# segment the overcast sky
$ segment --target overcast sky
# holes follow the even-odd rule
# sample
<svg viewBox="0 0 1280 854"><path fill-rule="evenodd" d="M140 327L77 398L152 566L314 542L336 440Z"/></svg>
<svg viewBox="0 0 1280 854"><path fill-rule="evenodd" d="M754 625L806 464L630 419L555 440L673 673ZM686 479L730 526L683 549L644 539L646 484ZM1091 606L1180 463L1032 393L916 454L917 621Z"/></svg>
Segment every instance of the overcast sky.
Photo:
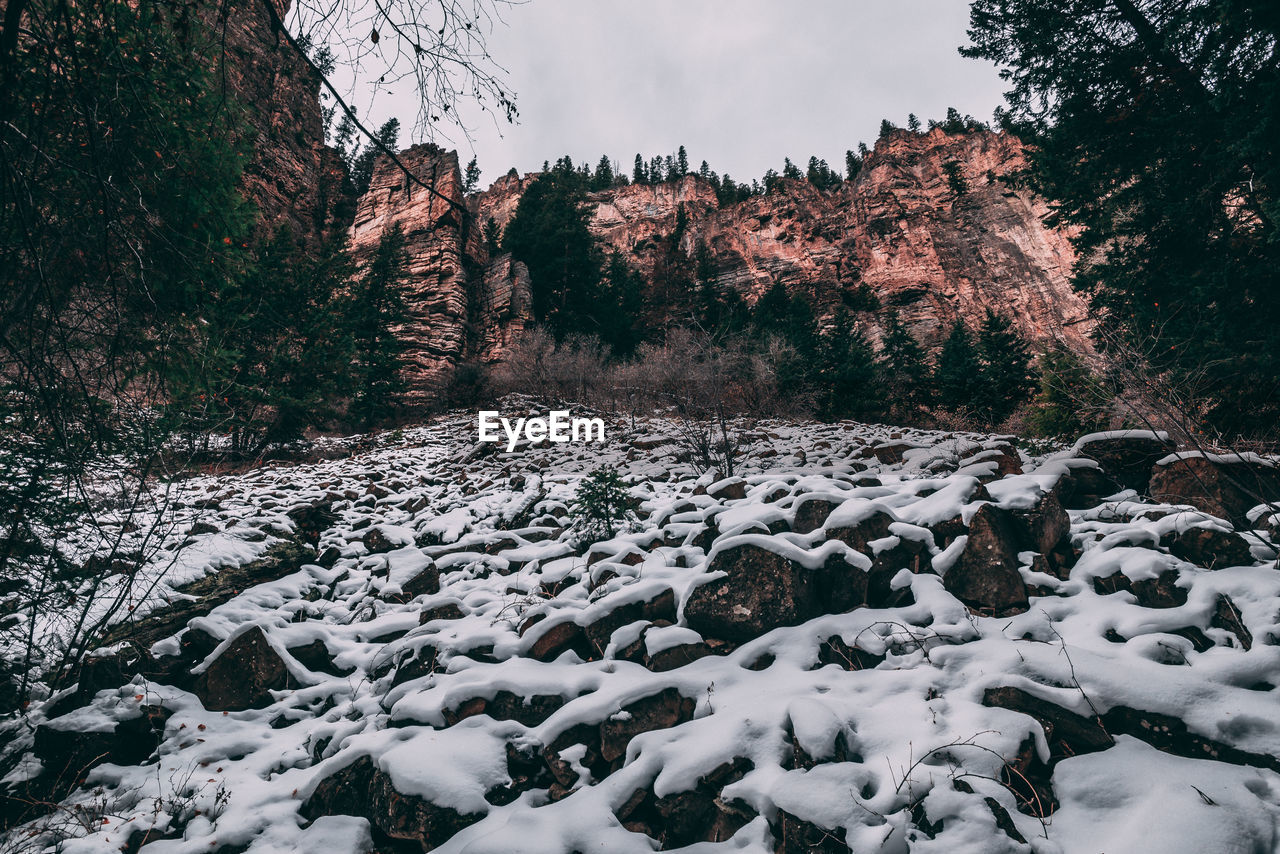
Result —
<svg viewBox="0 0 1280 854"><path fill-rule="evenodd" d="M992 66L960 57L956 49L964 42L969 3L959 0L616 0L531 0L508 9L489 39L492 56L506 68L521 111L516 126L485 117L471 118L472 142L456 133L444 144L460 149L462 162L477 155L484 187L513 166L523 173L565 154L594 163L605 152L630 170L635 153L668 154L684 143L694 168L704 158L717 171L748 179L780 166L785 155L802 166L813 153L842 169L845 150L875 139L882 117L904 125L908 113L940 119L949 105L988 121L1004 89ZM393 114L410 124L416 111L406 92L380 96L372 115L379 120Z"/></svg>

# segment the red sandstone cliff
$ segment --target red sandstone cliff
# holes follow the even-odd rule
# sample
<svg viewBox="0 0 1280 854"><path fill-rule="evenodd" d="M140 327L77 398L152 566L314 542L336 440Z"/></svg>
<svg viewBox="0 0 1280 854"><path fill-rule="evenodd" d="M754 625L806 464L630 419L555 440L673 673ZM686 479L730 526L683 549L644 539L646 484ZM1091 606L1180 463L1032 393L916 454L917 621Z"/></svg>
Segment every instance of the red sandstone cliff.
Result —
<svg viewBox="0 0 1280 854"><path fill-rule="evenodd" d="M935 129L923 135L900 130L879 142L856 179L824 193L803 180L788 180L780 192L721 207L710 185L694 176L655 186L625 186L590 195L595 208L591 227L606 245L621 251L660 295L664 238L673 232L680 205L689 218L680 249L690 255L701 240L712 250L721 286L735 288L751 301L777 282L812 299L820 316L866 285L885 306L893 306L921 340L935 346L957 316L976 326L988 307L1006 313L1031 341L1061 340L1081 353L1090 353L1088 308L1068 283L1074 256L1066 234L1044 225L1045 202L1006 180L1025 165L1022 143L1007 134L984 132L951 135ZM456 154L422 145L405 153L406 162L419 176L433 176L441 200L418 187L406 193L404 177L387 161L379 162L370 191L360 199L353 235L357 250L368 248L391 222L402 222L410 236L413 324L403 332L410 345L412 384L416 401L432 400L462 360L496 361L529 321L528 271L504 257L490 262L478 234L489 216L504 228L532 176L505 176L485 191L463 198ZM863 311L857 317L873 339L879 337L879 315ZM944 164L955 163L966 187L951 181Z"/></svg>

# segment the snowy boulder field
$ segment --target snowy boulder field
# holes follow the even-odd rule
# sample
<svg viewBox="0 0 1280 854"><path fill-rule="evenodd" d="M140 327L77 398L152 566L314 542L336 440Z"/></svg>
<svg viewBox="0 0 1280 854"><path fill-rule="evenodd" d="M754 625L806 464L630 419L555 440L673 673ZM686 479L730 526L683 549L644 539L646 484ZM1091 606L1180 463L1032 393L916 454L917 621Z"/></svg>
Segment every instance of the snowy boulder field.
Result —
<svg viewBox="0 0 1280 854"><path fill-rule="evenodd" d="M203 608L174 580L134 603L132 623L86 665L79 684L32 710L33 734L6 782L29 800L61 800L61 813L90 817L38 838L57 852L461 852L493 854L680 852L1266 852L1280 850L1280 591L1269 508L1240 509L1239 519L1145 497L1179 458L1164 439L1149 434L1099 435L1053 453L1029 455L1011 438L863 426L755 422L738 426L744 453L732 475L701 470L682 449L679 425L659 419L611 423L606 444L476 445L474 417L451 416L394 436L347 458L187 481L186 546L182 585L203 574L241 573ZM637 523L610 539L583 544L569 530L578 483L601 464L616 467L638 504Z"/></svg>

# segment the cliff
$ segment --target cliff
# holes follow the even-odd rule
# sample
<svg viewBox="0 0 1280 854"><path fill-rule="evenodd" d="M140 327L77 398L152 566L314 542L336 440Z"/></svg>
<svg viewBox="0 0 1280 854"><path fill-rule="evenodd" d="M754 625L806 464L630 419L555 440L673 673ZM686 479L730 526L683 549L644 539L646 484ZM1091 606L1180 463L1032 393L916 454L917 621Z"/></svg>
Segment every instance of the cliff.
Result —
<svg viewBox="0 0 1280 854"><path fill-rule="evenodd" d="M884 307L893 307L922 342L936 347L956 317L975 327L989 307L1009 315L1023 335L1033 342L1061 341L1078 352L1090 354L1088 306L1068 285L1074 255L1066 233L1045 226L1046 203L1010 180L1026 164L1022 143L1007 134L988 132L948 134L939 129L921 135L901 130L879 141L856 179L824 192L803 180L787 180L778 192L721 207L710 184L695 176L653 186L624 186L592 194L592 229L606 247L618 250L645 275L656 310L653 322L664 323L663 308L683 296L666 287L667 245L682 206L688 220L678 251L691 257L700 242L709 247L719 285L739 291L750 303L777 282L811 299L820 317L842 303L860 307L860 293L870 290ZM456 154L420 146L405 153L409 167L432 180L447 203L419 188L406 194L403 177L387 161L379 162L370 191L360 200L353 234L357 248L370 246L390 223L400 221L409 230L415 327L404 332L412 352L411 382L418 402L433 399L462 360L496 361L529 321L529 274L508 258L489 260L478 234L490 216L504 228L534 174L504 176L485 191L463 198ZM873 340L880 338L882 313L862 310L857 319Z"/></svg>
<svg viewBox="0 0 1280 854"><path fill-rule="evenodd" d="M700 239L710 248L721 286L738 289L750 302L778 282L812 300L820 313L853 296L863 283L899 314L925 343L937 344L957 316L976 326L989 306L1009 314L1025 336L1034 341L1059 339L1082 353L1090 352L1087 306L1068 284L1075 255L1065 233L1045 226L1046 203L1009 179L1026 165L1022 142L1007 134L988 132L949 134L937 128L923 135L901 130L878 142L856 179L824 193L803 180L785 180L783 191L720 207L710 185L696 176L653 186L627 186L592 194L595 210L591 228L608 246L621 250L652 284L663 253L658 239L673 233L681 204L690 220L680 248L691 255ZM479 224L491 217L504 228L533 174L521 178L506 176L470 201ZM873 338L880 330L873 314L861 318ZM946 169L957 169L964 185L954 189Z"/></svg>
<svg viewBox="0 0 1280 854"><path fill-rule="evenodd" d="M397 224L404 230L408 260L406 295L410 321L397 331L405 345L409 388L406 403L411 406L432 402L446 386L461 361L495 362L524 327L532 308L528 270L508 255L487 259L464 197L457 153L422 144L400 153L401 162L429 188L411 182L389 158L381 157L376 164L368 191L359 199L351 232L353 248L358 257L365 257L387 231Z"/></svg>
<svg viewBox="0 0 1280 854"><path fill-rule="evenodd" d="M330 230L345 228L350 214L341 209L352 201L341 197L345 167L337 152L326 144L320 96L320 78L301 56L274 31L267 10L261 2L203 4L197 7L197 15L221 48L221 54L210 58L244 107L240 132L251 155L244 172L244 193L261 211L264 232L287 225L298 239L313 245ZM291 0L274 0L282 20L287 15Z"/></svg>

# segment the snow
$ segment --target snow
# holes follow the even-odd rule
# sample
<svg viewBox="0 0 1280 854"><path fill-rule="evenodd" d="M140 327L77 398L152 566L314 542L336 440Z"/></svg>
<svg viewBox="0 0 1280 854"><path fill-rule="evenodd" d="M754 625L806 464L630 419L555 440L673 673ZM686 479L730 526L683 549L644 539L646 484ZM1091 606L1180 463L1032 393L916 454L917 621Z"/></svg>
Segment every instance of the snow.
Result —
<svg viewBox="0 0 1280 854"><path fill-rule="evenodd" d="M400 793L477 819L434 850L448 854L652 852L655 842L623 826L616 813L639 788L661 798L688 792L726 762L748 760L747 771L724 787L720 800L739 799L760 814L728 839L685 847L685 853L772 852L779 810L844 836L851 850L895 852L1261 852L1278 850L1280 776L1271 770L1175 756L1123 734L1106 750L1060 761L1051 776L1061 807L1044 822L1023 812L999 779L1001 766L1029 739L1048 760L1046 735L1031 717L983 704L986 689L1011 686L1086 717L1125 707L1178 717L1193 734L1251 753L1280 757L1274 682L1280 663L1280 573L1263 564L1206 571L1167 554L1160 538L1193 526L1230 527L1207 514L1122 496L1096 509L1071 512L1071 538L1081 557L1063 578L1027 575L1055 595L1032 595L1030 611L999 619L976 616L946 590L942 579L968 543L964 534L945 546L927 529L944 521L969 518L985 500L1015 512L1034 506L1077 461L1063 454L1022 462L1026 473L995 479L989 454L1002 438L859 425L758 422L735 473L749 486L742 500L692 493L729 481L681 459L677 427L660 419L610 425L608 444L527 446L513 454L476 455L467 416L447 416L346 459L190 480L193 493L225 496L211 513L221 530L195 536L192 547L162 552L142 573L161 582L136 610L162 609L181 583L256 559L294 530L287 511L305 503L328 502L339 518L319 540L341 554L331 569L311 564L244 590L191 623L219 641L207 665L239 634L257 626L288 665L295 682L261 710L209 712L191 691L136 679L57 719L33 708L30 722L68 731L105 731L152 703L172 711L152 764L96 767L68 803L89 804L95 787L122 794L111 821L59 843L63 852L117 852L133 830L179 828L170 806L175 783L194 772L201 815L141 854L246 850L252 852L369 852L375 843L368 820L345 815L304 820L299 808L327 776L368 756ZM672 591L678 612L719 555L741 545L759 546L812 570L836 556L861 569L903 541L923 542L935 574L898 571L892 586L911 591L911 605L820 616L660 673L620 656L638 642L648 656L706 640L685 624L625 623L590 662L569 651L545 663L526 657L535 639L558 622L587 627L614 610ZM500 805L485 796L512 781L507 745L542 750L576 727L638 721L633 704L671 688L693 701L693 719L633 736L614 771L597 780L582 744L559 752L578 779L554 801L544 783ZM565 539L578 482L601 463L615 465L642 501L637 529L578 550ZM835 502L826 531L887 514L890 533L861 553L823 534L787 532L797 504L811 497ZM1177 608L1143 608L1131 593L1100 594L1093 582L1120 574L1137 583L1173 571L1188 599ZM558 698L559 706L530 724L479 713L456 720L465 703L505 696ZM820 647L832 637L884 661L857 671L819 662ZM287 652L318 639L348 676L308 670ZM1229 598L1253 638L1250 650L1212 620L1222 596ZM433 564L441 574L441 592L407 599L403 586ZM898 442L908 446L901 464L879 463L867 449ZM999 830L987 798L1004 808L1026 845ZM418 654L439 654L435 671L399 678ZM448 602L462 615L420 624L420 613ZM1201 653L1177 632L1193 625L1215 644ZM377 529L392 550L370 555L362 540ZM942 827L932 839L913 823L913 808ZM669 438L638 453L627 445L631 436ZM720 535L708 549L694 543L710 523ZM172 636L154 645L154 654L178 654ZM545 618L521 638L517 629L539 613ZM213 804L219 786L231 794L225 806ZM817 764L797 765L796 747Z"/></svg>

